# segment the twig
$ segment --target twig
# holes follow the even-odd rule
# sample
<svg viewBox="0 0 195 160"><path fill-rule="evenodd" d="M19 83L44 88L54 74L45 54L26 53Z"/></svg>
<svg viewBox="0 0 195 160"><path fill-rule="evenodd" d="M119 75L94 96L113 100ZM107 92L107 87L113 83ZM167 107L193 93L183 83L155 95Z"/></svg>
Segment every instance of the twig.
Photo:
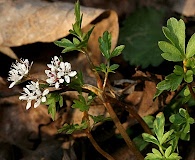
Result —
<svg viewBox="0 0 195 160"><path fill-rule="evenodd" d="M115 160L115 159L101 148L95 140L92 135L90 131L90 129L89 116L87 111L85 111L84 114L83 119L87 120L88 126L88 127L85 131L86 134L92 144L97 151L103 156L109 160Z"/></svg>
<svg viewBox="0 0 195 160"><path fill-rule="evenodd" d="M195 94L192 87L191 83L189 83L187 84L191 95L195 101Z"/></svg>
<svg viewBox="0 0 195 160"><path fill-rule="evenodd" d="M101 100L103 104L107 110L110 115L110 116L115 124L121 135L132 152L134 153L138 160L142 160L144 159L140 152L139 152L134 144L126 132L120 121L117 116L112 107L110 103L107 101L106 96L107 95L103 94L103 91L99 89L98 88L88 84L84 84L82 88L87 89L91 91L97 95Z"/></svg>
<svg viewBox="0 0 195 160"><path fill-rule="evenodd" d="M126 110L138 121L146 133L150 134L152 135L153 133L152 132L146 123L135 110L135 109L131 107L133 106L129 106L129 105L122 102L116 99L109 96L106 97L110 100L110 101L123 107L125 107Z"/></svg>

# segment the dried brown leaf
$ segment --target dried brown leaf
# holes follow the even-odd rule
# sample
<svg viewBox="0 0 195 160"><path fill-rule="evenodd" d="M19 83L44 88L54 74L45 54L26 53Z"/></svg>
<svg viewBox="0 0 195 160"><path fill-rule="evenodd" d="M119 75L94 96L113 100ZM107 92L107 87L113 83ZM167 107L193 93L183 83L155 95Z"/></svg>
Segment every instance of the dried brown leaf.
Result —
<svg viewBox="0 0 195 160"><path fill-rule="evenodd" d="M50 2L38 0L17 0L15 1L10 0L6 1L0 1L0 51L12 58L17 58L13 53L7 51L7 47L21 46L22 45L29 44L37 42L52 42L60 38L67 36L75 20L74 13L74 4L61 2ZM96 33L99 35L95 35L96 39L100 35L106 30L112 32L113 36L113 46L115 46L118 38L118 20L117 16L115 12L104 12L104 10L84 7L81 6L81 11L83 14L83 20L82 27L89 28L88 25L95 19L99 16L104 13L110 18L106 18L103 16L102 20L103 25L97 25ZM90 46L94 44L90 42ZM100 17L99 22L101 21Z"/></svg>

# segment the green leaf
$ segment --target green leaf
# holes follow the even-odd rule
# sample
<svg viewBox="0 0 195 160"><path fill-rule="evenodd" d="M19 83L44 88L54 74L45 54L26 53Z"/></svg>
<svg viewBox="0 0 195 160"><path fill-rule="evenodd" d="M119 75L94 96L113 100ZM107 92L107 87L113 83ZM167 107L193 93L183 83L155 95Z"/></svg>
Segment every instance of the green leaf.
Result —
<svg viewBox="0 0 195 160"><path fill-rule="evenodd" d="M74 44L69 40L65 38L61 39L61 41L56 41L53 43L57 45L57 46L65 48L66 49L63 49L62 53L65 53L71 51L77 50L76 46L74 45L76 44Z"/></svg>
<svg viewBox="0 0 195 160"><path fill-rule="evenodd" d="M160 158L159 156L154 154L155 153L147 153L147 156L143 159L146 160L163 160L162 155Z"/></svg>
<svg viewBox="0 0 195 160"><path fill-rule="evenodd" d="M91 27L89 31L85 34L84 35L83 39L80 44L77 45L77 48L86 48L88 43L88 41L93 30L95 26Z"/></svg>
<svg viewBox="0 0 195 160"><path fill-rule="evenodd" d="M60 107L64 106L63 105L63 96L60 96L59 103Z"/></svg>
<svg viewBox="0 0 195 160"><path fill-rule="evenodd" d="M56 105L59 105L61 108L63 105L63 100L62 96L58 93L56 92L52 92L54 93L49 93L47 96L47 100L45 104L48 105L48 112L51 116L53 121L54 119L55 121L56 109Z"/></svg>
<svg viewBox="0 0 195 160"><path fill-rule="evenodd" d="M73 43L75 46L79 44L80 42L78 38L73 37Z"/></svg>
<svg viewBox="0 0 195 160"><path fill-rule="evenodd" d="M174 73L172 73L165 77L165 80L162 81L157 84L157 89L162 91L165 90L169 90L174 91L178 88L181 83L183 79L183 75L177 75Z"/></svg>
<svg viewBox="0 0 195 160"><path fill-rule="evenodd" d="M162 157L162 153L161 155L160 151L156 150L158 149L152 148L152 152L158 157L160 157L158 158Z"/></svg>
<svg viewBox="0 0 195 160"><path fill-rule="evenodd" d="M170 30L171 36L172 41L176 48L184 55L185 53L185 24L183 20L181 18L178 22L178 20L174 18L170 18L167 22L167 28Z"/></svg>
<svg viewBox="0 0 195 160"><path fill-rule="evenodd" d="M103 55L107 60L111 58L110 49L111 51L111 34L107 31L104 32L102 37L99 37L98 42L99 40L99 46L100 50Z"/></svg>
<svg viewBox="0 0 195 160"><path fill-rule="evenodd" d="M87 103L85 99L82 95L78 95L79 99L77 100L72 101L75 103L71 106L74 108L77 108L81 111L83 111L81 112L89 110L89 106L90 107Z"/></svg>
<svg viewBox="0 0 195 160"><path fill-rule="evenodd" d="M170 140L170 137L174 130L169 130L171 131L166 132L163 136L160 142L160 144L166 143L166 142Z"/></svg>
<svg viewBox="0 0 195 160"><path fill-rule="evenodd" d="M184 73L184 71L182 67L178 65L175 65L174 68L173 72L177 75L183 75Z"/></svg>
<svg viewBox="0 0 195 160"><path fill-rule="evenodd" d="M183 79L183 76L181 75L177 75L174 73L170 74L164 78L167 80L165 81L169 82L170 87L171 86L170 90L173 91L174 91L178 88L181 83Z"/></svg>
<svg viewBox="0 0 195 160"><path fill-rule="evenodd" d="M64 133L68 134L72 134L73 132L86 129L88 126L87 122L86 121L82 121L80 125L78 124L72 124L68 125L70 124L65 124L62 128L58 130L58 133L66 132Z"/></svg>
<svg viewBox="0 0 195 160"><path fill-rule="evenodd" d="M140 151L142 151L145 147L146 149L146 147L149 143L143 140L143 139L142 135L140 135L138 136L133 139L133 141L138 149Z"/></svg>
<svg viewBox="0 0 195 160"><path fill-rule="evenodd" d="M172 146L169 146L165 151L165 156L167 159L170 155L172 150Z"/></svg>
<svg viewBox="0 0 195 160"><path fill-rule="evenodd" d="M143 139L147 142L150 142L156 144L158 147L160 145L158 141L154 136L147 133L142 133L142 135Z"/></svg>
<svg viewBox="0 0 195 160"><path fill-rule="evenodd" d="M190 95L190 91L188 87L187 86L184 90L183 94L185 95L183 96L187 96L186 97Z"/></svg>
<svg viewBox="0 0 195 160"><path fill-rule="evenodd" d="M84 83L82 72L77 72L77 75L73 78L71 82L68 86L73 89L77 90L80 94L82 90L82 86Z"/></svg>
<svg viewBox="0 0 195 160"><path fill-rule="evenodd" d="M149 127L149 128L153 128L153 124L155 117L150 115L143 117L143 119L147 124Z"/></svg>
<svg viewBox="0 0 195 160"><path fill-rule="evenodd" d="M178 49L176 47L169 43L164 41L159 41L161 42L158 42L159 47L164 53L161 54L163 58L169 61L177 62L179 61L183 61L182 55Z"/></svg>
<svg viewBox="0 0 195 160"><path fill-rule="evenodd" d="M58 133L66 132L64 133L68 134L72 134L75 130L75 125L71 124L72 125L67 124L63 124L65 125L60 129L59 128ZM78 125L77 123L76 125Z"/></svg>
<svg viewBox="0 0 195 160"><path fill-rule="evenodd" d="M165 118L163 113L161 112L159 113L158 113L155 120L154 121L153 125L154 131L156 135L158 140L160 141L158 142L161 142L163 137L164 132Z"/></svg>
<svg viewBox="0 0 195 160"><path fill-rule="evenodd" d="M186 133L182 132L180 136L180 139L185 141L189 141L190 139L190 133Z"/></svg>
<svg viewBox="0 0 195 160"><path fill-rule="evenodd" d="M193 34L188 42L186 50L186 57L187 59L193 56L194 56L195 52L195 44L194 46L195 42L195 34Z"/></svg>
<svg viewBox="0 0 195 160"><path fill-rule="evenodd" d="M187 71L184 76L184 80L188 83L191 83L193 80L193 71L191 70L187 70Z"/></svg>
<svg viewBox="0 0 195 160"><path fill-rule="evenodd" d="M180 125L185 122L185 119L184 118L179 115L181 114L174 114L169 117L170 122L176 125Z"/></svg>
<svg viewBox="0 0 195 160"><path fill-rule="evenodd" d="M173 153L166 159L169 160L179 160L183 158L177 154L179 153Z"/></svg>
<svg viewBox="0 0 195 160"><path fill-rule="evenodd" d="M123 50L125 47L124 45L119 45L121 46L117 46L111 53L111 58L114 57L115 57L121 54Z"/></svg>
<svg viewBox="0 0 195 160"><path fill-rule="evenodd" d="M104 73L108 72L107 71L107 67L106 64L102 63L101 62L100 66L97 66L95 67L96 71L100 71Z"/></svg>
<svg viewBox="0 0 195 160"><path fill-rule="evenodd" d="M162 91L166 90L170 90L171 86L170 82L166 80L164 80L158 83L156 88L161 91L162 89Z"/></svg>
<svg viewBox="0 0 195 160"><path fill-rule="evenodd" d="M124 44L125 46L124 50L122 54L125 60L129 62L132 65L140 66L144 68L148 67L149 65L156 66L157 66L163 62L163 58L160 56L161 52L159 48L157 42L160 40L158 39L163 40L165 39L161 30L162 23L164 18L164 12L161 10L157 10L153 8L142 8L137 10L132 14L124 21L123 26L120 30L119 39L119 44Z"/></svg>
<svg viewBox="0 0 195 160"><path fill-rule="evenodd" d="M56 103L54 101L50 103L48 107L48 114L50 114L53 121L55 120L56 110Z"/></svg>
<svg viewBox="0 0 195 160"><path fill-rule="evenodd" d="M104 115L100 115L96 116L89 115L93 120L95 124L101 122L107 121L111 121L112 119L109 117L105 117Z"/></svg>
<svg viewBox="0 0 195 160"><path fill-rule="evenodd" d="M191 124L195 123L195 120L193 118L189 117L188 119L188 123Z"/></svg>
<svg viewBox="0 0 195 160"><path fill-rule="evenodd" d="M160 90L158 88L153 98L154 99L160 95L164 90Z"/></svg>
<svg viewBox="0 0 195 160"><path fill-rule="evenodd" d="M112 72L114 73L114 71L120 66L117 64L112 64L109 68L110 69L107 71Z"/></svg>
<svg viewBox="0 0 195 160"><path fill-rule="evenodd" d="M83 15L80 15L80 4L78 0L75 4L74 12L75 16L75 23L73 25L73 30L76 34L77 35L79 36L77 37L82 37L82 33L81 28L82 19Z"/></svg>
<svg viewBox="0 0 195 160"><path fill-rule="evenodd" d="M178 44L179 43L177 38L169 29L169 28L163 26L162 29L163 32L166 38L175 46L175 44Z"/></svg>

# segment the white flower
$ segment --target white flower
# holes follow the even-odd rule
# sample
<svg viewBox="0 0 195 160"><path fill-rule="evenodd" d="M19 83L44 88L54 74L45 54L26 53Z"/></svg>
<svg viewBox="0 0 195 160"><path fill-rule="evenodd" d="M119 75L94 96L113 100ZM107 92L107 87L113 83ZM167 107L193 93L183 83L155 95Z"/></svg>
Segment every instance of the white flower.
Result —
<svg viewBox="0 0 195 160"><path fill-rule="evenodd" d="M30 65L28 59L22 60L21 58L20 61L17 61L17 59L15 63L12 63L8 76L9 76L7 80L9 81L13 81L12 82L9 87L10 88L11 88L17 83L22 80L22 78L28 74L31 67L33 63L32 61Z"/></svg>
<svg viewBox="0 0 195 160"><path fill-rule="evenodd" d="M42 92L39 87L39 83L38 81L36 82L30 81L32 82L28 84L30 85L26 85L26 88L23 88L24 92L19 98L21 100L26 100L27 102L26 109L29 109L31 106L31 102L33 101L37 101L34 104L34 108L38 107L39 106L41 102L46 102L46 95L50 92L48 91L50 90L46 89Z"/></svg>
<svg viewBox="0 0 195 160"><path fill-rule="evenodd" d="M47 64L47 66L51 69L49 70L45 70L46 76L47 74L48 79L46 79L46 82L52 86L52 85L55 86L56 89L59 88L61 83L65 83L63 82L66 81L66 83L70 83L70 77L74 77L77 73L76 71L71 71L71 64L67 62L61 62L57 56L56 56L52 59L51 64Z"/></svg>

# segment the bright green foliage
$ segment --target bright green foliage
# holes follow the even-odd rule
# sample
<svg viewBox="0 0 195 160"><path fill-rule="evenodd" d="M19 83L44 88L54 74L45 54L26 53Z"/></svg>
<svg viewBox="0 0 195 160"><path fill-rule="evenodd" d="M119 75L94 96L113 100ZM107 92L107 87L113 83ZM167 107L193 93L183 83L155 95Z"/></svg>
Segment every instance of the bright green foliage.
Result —
<svg viewBox="0 0 195 160"><path fill-rule="evenodd" d="M107 60L106 64L104 63L100 64L100 65L95 67L96 71L100 71L107 75L108 75L109 72L116 73L114 72L119 66L118 64L114 64L110 65L110 59L117 56L121 54L124 48L124 45L122 45L115 47L113 51L111 51L111 34L107 31L104 32L102 37L99 37L98 42L99 40L99 47L102 54L106 59Z"/></svg>
<svg viewBox="0 0 195 160"><path fill-rule="evenodd" d="M186 58L188 59L194 56L195 52L195 44L194 46L195 42L195 34L193 34L189 41L187 45L186 52Z"/></svg>
<svg viewBox="0 0 195 160"><path fill-rule="evenodd" d="M48 113L51 114L52 119L55 120L56 109L56 105L59 105L61 108L63 105L63 98L59 93L53 92L54 93L49 93L47 96L47 102L46 100L45 104L48 105Z"/></svg>
<svg viewBox="0 0 195 160"><path fill-rule="evenodd" d="M163 32L166 37L171 43L173 45L179 50L182 55L186 54L185 53L185 25L184 21L180 19L178 22L178 20L174 18L170 18L167 22L167 27L163 27Z"/></svg>
<svg viewBox="0 0 195 160"><path fill-rule="evenodd" d="M80 93L81 93L83 84L84 84L83 76L82 72L77 72L77 74L72 80L70 84L68 84L68 88L69 87L76 90Z"/></svg>
<svg viewBox="0 0 195 160"><path fill-rule="evenodd" d="M160 40L164 40L165 39L161 31L161 28L163 20L164 14L162 11L156 10L152 8L141 8L129 16L125 21L122 28L120 30L119 39L119 43L125 45L125 50L124 48L123 56L126 61L129 61L130 65L142 66L140 67L145 68L150 65L154 66L158 66L163 60L163 59L160 55L160 50L159 50L157 42Z"/></svg>
<svg viewBox="0 0 195 160"><path fill-rule="evenodd" d="M72 134L73 132L83 130L87 128L88 126L87 121L82 121L81 124L72 124L68 125L70 124L65 124L62 128L57 131L60 133L65 132L67 134Z"/></svg>
<svg viewBox="0 0 195 160"><path fill-rule="evenodd" d="M94 115L89 115L93 120L95 125L96 124L100 122L109 121L113 120L109 117L105 117L104 115L92 116Z"/></svg>
<svg viewBox="0 0 195 160"><path fill-rule="evenodd" d="M165 118L163 113L159 113L154 121L153 125L154 133L156 136L156 137L147 133L143 133L142 135L144 140L147 142L153 143L153 144L157 145L159 150L158 150L154 148L152 149L152 153L148 153L146 157L144 158L147 160L158 160L156 159L163 160L178 160L182 158L177 154L179 153L174 153L175 149L173 143L171 143L172 141L172 137L174 130L172 129L166 132L164 130L165 122ZM170 145L171 144L173 145Z"/></svg>
<svg viewBox="0 0 195 160"><path fill-rule="evenodd" d="M71 106L74 108L78 108L80 111L85 112L83 111L88 111L91 103L93 100L95 96L95 95L91 93L91 94L88 95L87 99L85 99L85 98L82 94L78 95L78 98L80 99L72 101L75 103Z"/></svg>
<svg viewBox="0 0 195 160"><path fill-rule="evenodd" d="M82 51L83 49L87 47L87 44L90 36L94 28L93 26L86 34L82 32L81 27L82 23L82 19L83 15L80 15L80 6L78 0L75 4L75 23L72 25L73 29L69 30L69 33L75 36L73 39L73 42L65 38L61 39L61 41L56 41L54 42L57 46L65 48L62 52L63 53L64 53L76 50L78 51Z"/></svg>
<svg viewBox="0 0 195 160"><path fill-rule="evenodd" d="M163 32L165 36L168 40L169 42L164 41L160 41L158 44L160 49L163 51L162 56L165 59L169 61L178 62L183 62L181 66L177 65L176 64L172 73L165 77L165 80L164 80L157 84L157 91L154 97L160 96L159 95L165 90L170 91L168 90L174 91L180 86L183 81L183 80L188 83L190 83L193 81L193 77L195 74L195 60L194 62L195 48L194 44L195 42L195 34L193 35L192 36L187 44L187 46L185 49L185 24L182 19L178 20L174 18L170 18L167 22L167 27L163 27ZM185 99L187 100L188 98L188 101L190 96Z"/></svg>
<svg viewBox="0 0 195 160"><path fill-rule="evenodd" d="M177 73L172 73L170 74L164 78L166 79L158 83L156 89L157 87L157 91L154 97L155 98L159 96L164 90L169 90L174 91L178 88L181 83L183 79L183 75L184 77L183 73L182 75L178 75L178 73L176 74Z"/></svg>
<svg viewBox="0 0 195 160"><path fill-rule="evenodd" d="M183 59L182 55L178 49L173 45L169 43L164 41L160 41L158 44L160 49L164 52L162 55L163 58L169 61L175 61L173 62L183 61Z"/></svg>
<svg viewBox="0 0 195 160"><path fill-rule="evenodd" d="M116 73L114 71L120 66L118 64L114 64L109 67L105 64L103 63L101 64L99 65L101 66L96 66L96 70L99 71L103 72L104 73L110 73L108 72Z"/></svg>
<svg viewBox="0 0 195 160"><path fill-rule="evenodd" d="M182 108L180 108L179 111L179 113L175 114L172 115L169 119L171 123L173 123L171 127L172 128L175 130L173 131L178 133L175 135L179 136L177 137L183 140L188 140L189 142L190 136L190 125L194 123L194 119L191 117L190 116L186 110Z"/></svg>
<svg viewBox="0 0 195 160"><path fill-rule="evenodd" d="M170 145L166 150L164 154L164 155L156 149L154 148L152 149L152 153L148 153L146 157L145 156L145 160L178 160L183 159L177 154L179 153L171 153L172 148Z"/></svg>
<svg viewBox="0 0 195 160"><path fill-rule="evenodd" d="M104 32L102 37L99 37L98 42L99 40L99 47L102 54L107 60L111 60L110 59L117 56L121 54L124 48L124 45L117 46L112 52L111 49L111 34L107 31Z"/></svg>

